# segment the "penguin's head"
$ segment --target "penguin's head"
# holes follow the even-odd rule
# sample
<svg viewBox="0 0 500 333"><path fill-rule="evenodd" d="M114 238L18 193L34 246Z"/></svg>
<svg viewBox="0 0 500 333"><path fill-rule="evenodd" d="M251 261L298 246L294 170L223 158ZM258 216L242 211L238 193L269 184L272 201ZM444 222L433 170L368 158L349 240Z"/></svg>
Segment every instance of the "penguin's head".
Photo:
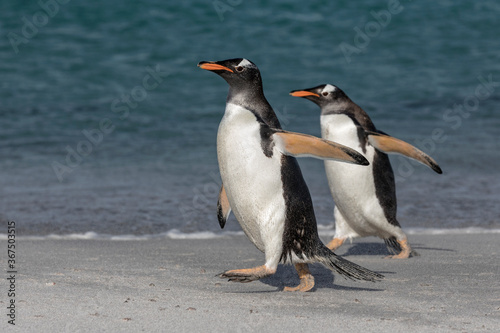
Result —
<svg viewBox="0 0 500 333"><path fill-rule="evenodd" d="M228 82L229 85L233 88L242 88L261 87L262 83L259 69L255 64L248 60L243 58L234 58L236 59L231 59L219 61L203 61L198 63L198 67L214 72L219 75Z"/></svg>
<svg viewBox="0 0 500 333"><path fill-rule="evenodd" d="M329 105L343 104L349 100L346 94L339 88L333 85L328 84L324 84L312 88L300 90L295 90L290 92L290 95L297 97L302 97L307 99L313 102L322 107Z"/></svg>

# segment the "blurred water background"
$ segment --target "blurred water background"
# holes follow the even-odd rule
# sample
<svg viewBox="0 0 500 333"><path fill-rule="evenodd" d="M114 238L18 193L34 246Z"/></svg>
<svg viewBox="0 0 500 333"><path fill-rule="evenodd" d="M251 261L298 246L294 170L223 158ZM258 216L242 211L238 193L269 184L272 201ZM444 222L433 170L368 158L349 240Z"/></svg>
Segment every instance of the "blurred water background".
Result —
<svg viewBox="0 0 500 333"><path fill-rule="evenodd" d="M282 1L207 0L187 1L117 1L35 0L22 2L4 1L0 5L0 219L16 221L18 234L32 236L77 234L110 235L212 234L220 232L215 211L220 181L216 156L216 131L224 109L228 84L216 75L195 67L199 61L243 57L252 60L261 70L266 95L286 129L320 136L319 109L311 103L288 95L288 91L330 82L340 87L370 114L378 129L414 144L434 157L445 172L439 176L426 167L397 156L391 157L397 180L399 219L404 228L416 230L479 228L490 230L500 228L500 139L500 42L500 4L496 1ZM302 159L300 163L311 191L321 231L333 229L332 202L321 160ZM241 230L232 216L225 229L233 233Z"/></svg>

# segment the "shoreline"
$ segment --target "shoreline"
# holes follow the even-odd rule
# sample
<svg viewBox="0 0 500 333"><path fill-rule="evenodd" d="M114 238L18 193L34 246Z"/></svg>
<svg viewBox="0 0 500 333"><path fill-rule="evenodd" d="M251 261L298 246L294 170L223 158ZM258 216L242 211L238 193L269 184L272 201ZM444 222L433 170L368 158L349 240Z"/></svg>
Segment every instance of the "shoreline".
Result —
<svg viewBox="0 0 500 333"><path fill-rule="evenodd" d="M26 240L96 240L119 241L139 241L176 239L177 240L201 240L245 236L244 231L203 231L184 233L175 228L168 231L155 234L123 234L119 235L113 234L102 234L91 231L80 233L57 234L37 235L27 235L17 236L17 239ZM408 236L417 235L457 235L480 234L500 234L500 228L496 227L487 228L483 227L451 228L433 228L410 227L402 229ZM321 238L333 237L335 233L333 225L320 225L318 227L318 232ZM0 233L0 240L7 240L7 234Z"/></svg>
<svg viewBox="0 0 500 333"><path fill-rule="evenodd" d="M18 239L16 293L17 312L15 329L26 331L119 331L130 330L190 332L194 331L249 332L280 330L299 332L306 330L330 331L336 329L375 331L386 330L412 332L459 331L496 331L500 317L500 267L497 262L500 251L500 237L496 234L454 234L450 235L409 235L410 244L421 256L404 260L382 259L388 253L382 240L375 238L362 238L342 246L336 253L356 263L385 275L385 279L378 283L348 281L318 264L312 265L311 270L316 280L314 291L306 293L290 293L281 291L284 286L298 284L298 279L292 267L280 265L276 274L266 279L245 284L228 282L214 276L224 270L257 266L264 262L264 256L243 236L229 236L221 238L190 240L169 239L131 240L127 241L46 239L42 240ZM8 300L4 289L0 300L5 313ZM14 328L4 314L0 327ZM7 249L7 241L1 239L0 248ZM8 258L0 256L0 261L5 268ZM322 237L324 242L330 238Z"/></svg>

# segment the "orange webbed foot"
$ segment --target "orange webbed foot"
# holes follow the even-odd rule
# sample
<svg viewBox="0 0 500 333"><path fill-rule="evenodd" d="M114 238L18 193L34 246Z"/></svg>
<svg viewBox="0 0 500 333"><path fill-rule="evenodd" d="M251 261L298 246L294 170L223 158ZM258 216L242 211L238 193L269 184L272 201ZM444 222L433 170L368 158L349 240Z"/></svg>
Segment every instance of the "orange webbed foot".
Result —
<svg viewBox="0 0 500 333"><path fill-rule="evenodd" d="M401 248L401 252L399 254L386 256L385 259L406 259L412 256L420 256L417 252L412 250L406 238L403 240L399 240L397 241L399 244Z"/></svg>
<svg viewBox="0 0 500 333"><path fill-rule="evenodd" d="M340 247L343 243L345 240L345 238L333 238L326 246L332 251L334 251Z"/></svg>
<svg viewBox="0 0 500 333"><path fill-rule="evenodd" d="M299 263L301 264L296 264L295 267L298 273L300 280L300 282L298 286L294 287L286 287L285 286L284 291L298 291L305 292L309 291L313 288L315 283L314 278L310 272L308 268L307 264L305 264Z"/></svg>
<svg viewBox="0 0 500 333"><path fill-rule="evenodd" d="M226 278L230 281L237 282L246 283L254 281L271 275L275 273L275 271L268 268L264 265L256 267L247 269L230 270L217 275L221 278Z"/></svg>

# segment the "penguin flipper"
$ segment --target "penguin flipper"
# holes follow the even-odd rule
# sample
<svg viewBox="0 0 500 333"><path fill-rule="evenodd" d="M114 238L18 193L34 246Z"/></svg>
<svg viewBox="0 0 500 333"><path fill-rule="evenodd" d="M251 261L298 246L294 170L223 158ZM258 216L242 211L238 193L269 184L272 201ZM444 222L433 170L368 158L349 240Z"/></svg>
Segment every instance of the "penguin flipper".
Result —
<svg viewBox="0 0 500 333"><path fill-rule="evenodd" d="M273 139L277 146L283 154L298 157L303 157L307 156L327 160L334 160L363 165L369 165L369 163L363 155L348 147L331 141L322 139L309 135L285 131L276 131L273 135Z"/></svg>
<svg viewBox="0 0 500 333"><path fill-rule="evenodd" d="M366 131L368 138L369 143L377 149L385 153L398 153L413 159L425 165L426 165L437 173L442 175L442 171L441 169L434 159L417 148L410 144L404 141L395 138L385 134L370 131Z"/></svg>
<svg viewBox="0 0 500 333"><path fill-rule="evenodd" d="M231 211L231 209L227 196L224 186L222 184L219 194L219 196L217 204L217 215L220 227L223 229L225 225Z"/></svg>

